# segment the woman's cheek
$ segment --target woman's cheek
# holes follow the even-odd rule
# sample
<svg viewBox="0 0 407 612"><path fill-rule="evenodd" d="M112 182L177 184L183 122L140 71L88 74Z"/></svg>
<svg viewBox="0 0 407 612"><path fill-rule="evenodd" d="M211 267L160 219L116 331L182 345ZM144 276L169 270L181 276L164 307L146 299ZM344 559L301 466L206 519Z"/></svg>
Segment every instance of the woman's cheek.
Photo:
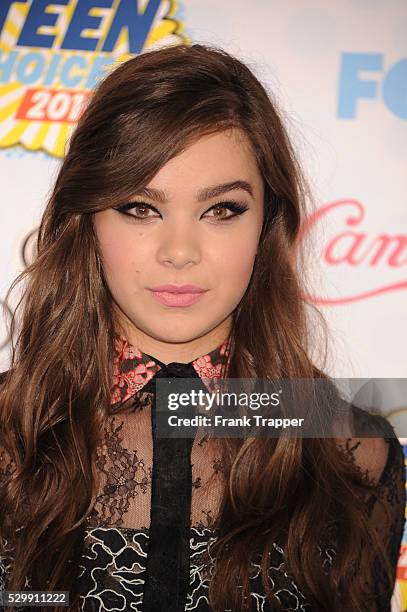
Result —
<svg viewBox="0 0 407 612"><path fill-rule="evenodd" d="M102 259L105 265L109 270L111 274L121 274L122 272L129 275L129 279L143 266L143 262L149 261L148 249L144 248L138 243L134 237L130 240L126 240L126 236L118 236L105 241L101 241L100 246L102 255Z"/></svg>
<svg viewBox="0 0 407 612"><path fill-rule="evenodd" d="M219 260L221 264L223 273L223 278L228 277L240 285L249 282L253 268L256 254L257 243L251 244L245 244L243 239L240 244L236 244L234 249L223 253L223 255Z"/></svg>

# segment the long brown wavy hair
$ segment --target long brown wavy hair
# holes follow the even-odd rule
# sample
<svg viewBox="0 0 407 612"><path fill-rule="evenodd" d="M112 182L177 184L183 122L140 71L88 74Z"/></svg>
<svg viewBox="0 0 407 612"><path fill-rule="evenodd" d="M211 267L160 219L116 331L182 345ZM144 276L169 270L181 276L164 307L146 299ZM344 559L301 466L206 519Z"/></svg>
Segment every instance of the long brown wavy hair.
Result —
<svg viewBox="0 0 407 612"><path fill-rule="evenodd" d="M15 463L15 471L7 474L0 492L0 537L13 547L13 567L7 589L24 589L26 576L33 590L70 590L72 611L80 608L75 586L84 533L84 525L97 496L97 476L94 461L109 406L115 325L111 296L105 283L92 224L92 214L120 204L152 179L162 166L200 136L233 127L242 129L249 139L265 184L264 223L250 285L233 316L234 347L229 375L234 378L322 378L326 376L311 360L313 331L324 323L311 324L314 309L304 300L304 264L297 238L306 214L309 195L304 178L271 93L261 84L247 65L221 49L201 44L170 46L144 53L117 66L95 89L74 130L39 227L36 257L9 289L24 281L22 296L11 322L12 360L1 389L1 445ZM363 589L376 554L383 554L391 589L392 570L367 519L361 493L370 488L332 438L250 438L246 440L222 439L227 480L217 524L220 536L211 554L216 554L216 571L210 583L210 604L213 610L244 610L249 589L249 559L261 552L263 586L276 610L282 609L267 579L267 558L274 542L285 533L288 569L318 611L363 610L369 593ZM323 570L317 547L334 524L339 524L340 547L328 576ZM244 590L235 589L239 581Z"/></svg>

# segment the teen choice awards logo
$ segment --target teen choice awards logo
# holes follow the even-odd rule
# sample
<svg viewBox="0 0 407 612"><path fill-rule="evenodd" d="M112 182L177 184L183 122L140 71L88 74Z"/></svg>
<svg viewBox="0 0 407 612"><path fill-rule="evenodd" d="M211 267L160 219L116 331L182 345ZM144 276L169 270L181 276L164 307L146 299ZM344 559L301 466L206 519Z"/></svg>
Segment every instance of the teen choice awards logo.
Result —
<svg viewBox="0 0 407 612"><path fill-rule="evenodd" d="M55 157L63 157L65 144L74 128L82 107L94 86L115 66L148 48L171 44L190 43L189 38L184 34L177 1L163 0L0 0L0 148L20 145L31 151L42 150Z"/></svg>

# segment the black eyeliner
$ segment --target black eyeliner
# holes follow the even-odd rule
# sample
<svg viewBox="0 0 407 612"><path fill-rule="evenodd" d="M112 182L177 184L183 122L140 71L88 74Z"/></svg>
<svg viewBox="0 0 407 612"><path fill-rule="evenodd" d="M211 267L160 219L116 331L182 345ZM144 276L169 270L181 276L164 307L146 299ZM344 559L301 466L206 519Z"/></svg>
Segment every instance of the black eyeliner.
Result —
<svg viewBox="0 0 407 612"><path fill-rule="evenodd" d="M151 205L147 203L141 202L130 202L116 207L114 207L114 209L120 212L130 210L135 207L138 206L144 207L153 210L158 213L160 212Z"/></svg>
<svg viewBox="0 0 407 612"><path fill-rule="evenodd" d="M226 221L244 213L249 208L246 204L240 203L234 200L230 200L228 201L222 201L214 204L207 210L205 214L214 209L225 209L229 210L234 213L234 214L226 218L217 220L222 221ZM149 209L159 214L160 214L158 210L151 205L145 202L128 202L128 203L121 205L117 207L113 207L115 210L124 214L129 214L125 211L131 210L138 206ZM141 221L148 219L148 217L137 217L134 215L127 215Z"/></svg>

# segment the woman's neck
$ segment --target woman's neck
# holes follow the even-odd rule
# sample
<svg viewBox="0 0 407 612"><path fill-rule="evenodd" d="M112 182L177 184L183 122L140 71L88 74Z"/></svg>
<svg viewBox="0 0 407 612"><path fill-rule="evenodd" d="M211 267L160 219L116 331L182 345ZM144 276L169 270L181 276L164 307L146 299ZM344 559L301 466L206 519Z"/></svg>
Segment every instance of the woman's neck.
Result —
<svg viewBox="0 0 407 612"><path fill-rule="evenodd" d="M136 327L130 322L120 321L118 327L119 333L125 337L129 343L136 347L141 351L161 361L162 363L167 364L172 362L189 363L197 358L207 354L219 346L226 340L230 333L230 318L228 318L210 332L186 342L169 342L152 337Z"/></svg>

